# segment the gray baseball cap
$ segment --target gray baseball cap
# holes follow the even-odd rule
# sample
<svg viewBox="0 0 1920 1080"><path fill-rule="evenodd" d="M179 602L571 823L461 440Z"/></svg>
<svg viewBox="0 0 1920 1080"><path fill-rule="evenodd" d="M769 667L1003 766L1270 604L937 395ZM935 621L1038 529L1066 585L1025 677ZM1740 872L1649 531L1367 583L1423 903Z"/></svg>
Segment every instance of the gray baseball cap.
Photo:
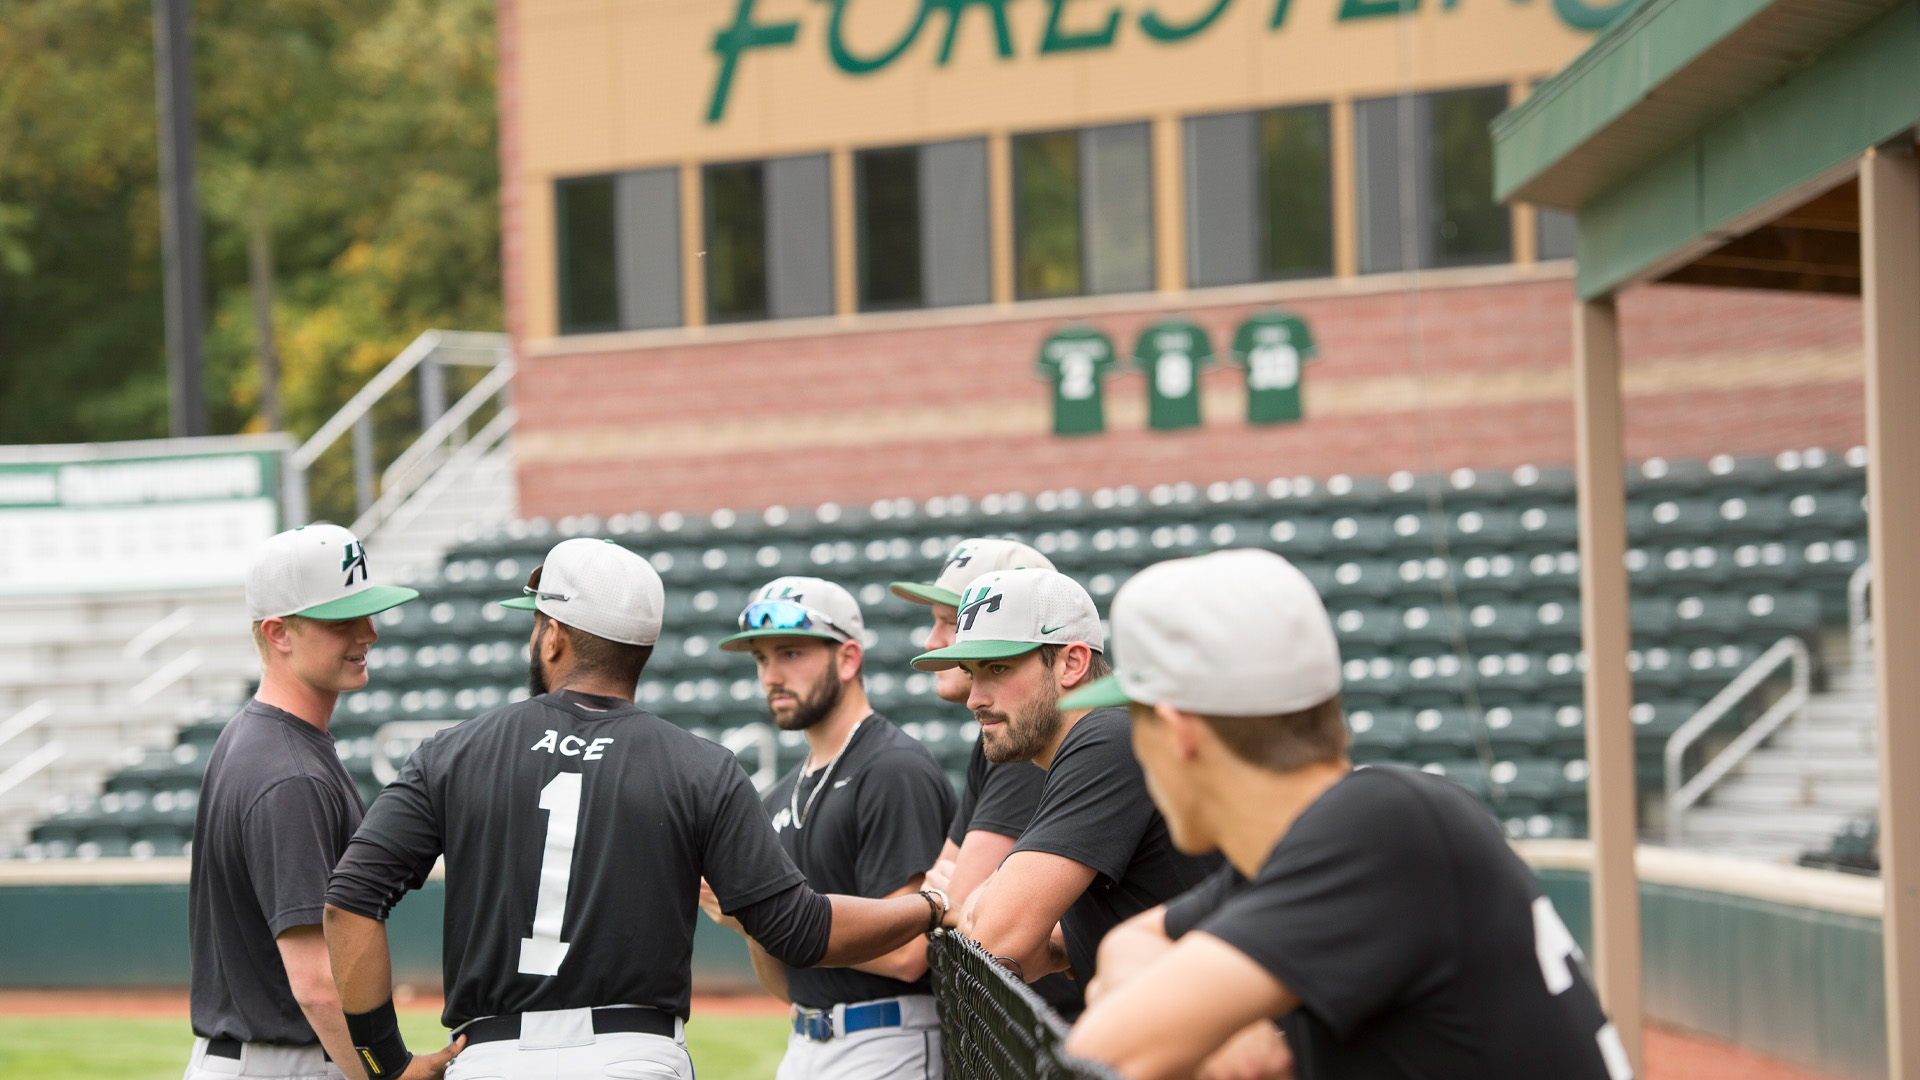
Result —
<svg viewBox="0 0 1920 1080"><path fill-rule="evenodd" d="M526 595L501 602L507 608L538 611L559 622L610 641L636 645L654 645L658 640L664 617L664 588L660 577L646 559L612 541L582 537L562 541L551 550L524 591Z"/></svg>
<svg viewBox="0 0 1920 1080"><path fill-rule="evenodd" d="M1030 546L1014 540L995 538L970 538L960 542L953 548L935 581L931 583L894 582L889 587L895 595L917 604L959 606L961 594L975 579L988 572L1024 568L1056 569L1048 557Z"/></svg>
<svg viewBox="0 0 1920 1080"><path fill-rule="evenodd" d="M860 641L865 628L861 609L852 594L838 584L815 577L789 576L778 578L754 591L739 618L739 632L721 639L717 647L730 652L749 652L752 640L765 637L808 636L837 642Z"/></svg>
<svg viewBox="0 0 1920 1080"><path fill-rule="evenodd" d="M1320 596L1302 572L1281 556L1264 550L1239 549L1158 563L1133 576L1117 593L1110 609L1117 672L1063 698L1061 708L1089 708L1138 703L1152 705L1164 703L1184 711L1213 716L1263 716L1294 712L1325 702L1341 690L1341 660L1336 636Z"/></svg>

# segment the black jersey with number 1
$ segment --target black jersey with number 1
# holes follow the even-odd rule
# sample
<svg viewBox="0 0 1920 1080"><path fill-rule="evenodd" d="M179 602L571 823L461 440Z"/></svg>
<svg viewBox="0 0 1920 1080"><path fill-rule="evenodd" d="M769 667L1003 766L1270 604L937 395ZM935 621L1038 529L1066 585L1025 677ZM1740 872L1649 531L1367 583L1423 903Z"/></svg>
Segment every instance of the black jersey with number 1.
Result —
<svg viewBox="0 0 1920 1080"><path fill-rule="evenodd" d="M731 752L674 726L626 701L563 691L516 703L440 732L423 744L369 809L355 841L368 841L405 861L419 879L444 852L447 884L443 963L448 1027L489 1015L625 1004L649 1006L686 1017L690 1001L692 952L700 880L704 875L729 913L802 884L801 873L782 850L750 782Z"/></svg>

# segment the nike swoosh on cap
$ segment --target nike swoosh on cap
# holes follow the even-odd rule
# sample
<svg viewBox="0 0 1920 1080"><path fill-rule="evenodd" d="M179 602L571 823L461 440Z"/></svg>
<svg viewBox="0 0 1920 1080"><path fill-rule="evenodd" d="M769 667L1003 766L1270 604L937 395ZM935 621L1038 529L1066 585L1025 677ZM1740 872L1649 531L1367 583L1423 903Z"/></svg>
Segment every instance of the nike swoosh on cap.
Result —
<svg viewBox="0 0 1920 1080"><path fill-rule="evenodd" d="M1043 634L1048 634L1059 631L1064 628L1064 625L1048 628L1043 626L1039 631Z"/></svg>

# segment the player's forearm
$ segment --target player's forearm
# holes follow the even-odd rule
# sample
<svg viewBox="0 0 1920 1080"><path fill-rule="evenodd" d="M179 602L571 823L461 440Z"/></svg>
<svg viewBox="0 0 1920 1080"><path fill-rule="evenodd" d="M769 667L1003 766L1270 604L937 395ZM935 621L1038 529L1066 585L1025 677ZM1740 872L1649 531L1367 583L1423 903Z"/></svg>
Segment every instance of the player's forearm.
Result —
<svg viewBox="0 0 1920 1080"><path fill-rule="evenodd" d="M326 1054L349 1080L361 1080L366 1075L360 1064L347 1028L343 1011L336 994L328 994L325 1002L300 1000L302 1011L315 1031Z"/></svg>
<svg viewBox="0 0 1920 1080"><path fill-rule="evenodd" d="M340 1006L348 1013L364 1013L381 1006L392 997L390 952L384 924L328 904L325 910L324 924L333 977L338 990Z"/></svg>
<svg viewBox="0 0 1920 1080"><path fill-rule="evenodd" d="M853 965L854 970L907 982L916 981L926 974L929 966L927 955L927 939L921 935L898 949L874 960L865 963Z"/></svg>
<svg viewBox="0 0 1920 1080"><path fill-rule="evenodd" d="M871 899L836 894L828 896L833 911L827 951L817 962L818 966L848 967L874 960L896 950L929 930L930 909L927 899L917 893L888 899Z"/></svg>
<svg viewBox="0 0 1920 1080"><path fill-rule="evenodd" d="M1098 972L1086 988L1087 999L1090 1004L1132 980L1164 955L1174 944L1165 933L1165 904L1141 913L1113 928L1102 940L1098 949Z"/></svg>
<svg viewBox="0 0 1920 1080"><path fill-rule="evenodd" d="M747 940L751 963L756 976L763 986L771 995L784 1002L791 1003L787 977L787 965L771 955L749 936Z"/></svg>
<svg viewBox="0 0 1920 1080"><path fill-rule="evenodd" d="M984 830L972 830L966 834L965 841L958 849L948 892L953 904L958 906L994 873L1016 844L1016 838Z"/></svg>
<svg viewBox="0 0 1920 1080"><path fill-rule="evenodd" d="M961 932L979 944L990 956L1011 962L1019 976L1029 982L1063 967L1050 941L1056 922L1046 920L1046 913L1020 909L989 889L974 898L968 917L960 927Z"/></svg>

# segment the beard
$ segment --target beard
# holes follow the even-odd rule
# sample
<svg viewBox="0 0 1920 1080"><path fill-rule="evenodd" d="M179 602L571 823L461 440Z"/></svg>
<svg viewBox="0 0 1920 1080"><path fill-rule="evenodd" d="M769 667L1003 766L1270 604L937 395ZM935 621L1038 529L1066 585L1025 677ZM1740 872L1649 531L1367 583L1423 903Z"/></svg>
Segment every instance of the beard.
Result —
<svg viewBox="0 0 1920 1080"><path fill-rule="evenodd" d="M529 654L528 688L530 696L538 697L550 692L550 687L541 658L541 646L548 626L543 622L536 630Z"/></svg>
<svg viewBox="0 0 1920 1080"><path fill-rule="evenodd" d="M828 717L842 700L844 685L830 666L817 682L804 693L781 688L785 692L794 694L797 700L790 714L784 718L775 710L769 696L769 710L776 727L784 731L802 731L820 723Z"/></svg>
<svg viewBox="0 0 1920 1080"><path fill-rule="evenodd" d="M980 737L985 757L995 764L1032 760L1055 738L1063 722L1063 717L1058 707L1058 696L1054 695L1015 712L999 713L987 710L976 710L976 718L982 722L995 721L997 726L983 729Z"/></svg>

